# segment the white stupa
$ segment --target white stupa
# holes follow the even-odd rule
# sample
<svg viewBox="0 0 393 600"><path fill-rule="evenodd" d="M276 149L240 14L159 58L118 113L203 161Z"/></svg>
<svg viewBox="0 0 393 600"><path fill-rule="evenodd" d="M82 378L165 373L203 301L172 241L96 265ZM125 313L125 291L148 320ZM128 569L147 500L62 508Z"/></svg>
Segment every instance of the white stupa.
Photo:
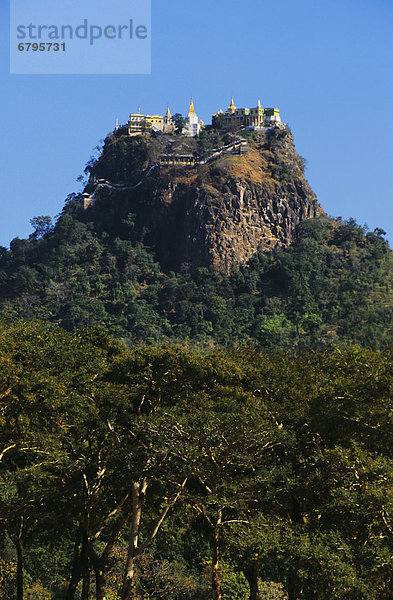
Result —
<svg viewBox="0 0 393 600"><path fill-rule="evenodd" d="M189 111L187 116L187 120L182 132L185 135L189 137L194 137L198 135L200 131L203 126L203 122L199 120L194 108L193 97L191 97L191 101Z"/></svg>

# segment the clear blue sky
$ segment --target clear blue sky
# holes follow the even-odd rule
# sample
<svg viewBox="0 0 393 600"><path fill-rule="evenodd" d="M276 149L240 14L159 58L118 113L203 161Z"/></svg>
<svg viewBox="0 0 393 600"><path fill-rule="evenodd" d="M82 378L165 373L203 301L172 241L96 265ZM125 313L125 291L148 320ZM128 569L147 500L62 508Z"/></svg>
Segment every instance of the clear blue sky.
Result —
<svg viewBox="0 0 393 600"><path fill-rule="evenodd" d="M139 104L144 112L162 113L169 102L173 112L185 112L192 93L198 115L209 123L211 113L227 106L233 93L237 106L254 106L260 95L263 106L279 106L283 118L292 127L298 152L308 159L308 178L325 211L334 216L353 217L372 228L383 227L393 243L393 170L392 166L393 120L393 0L278 0L274 2L221 0L152 0L152 75L77 75L9 75L9 20L7 0L1 0L0 13L1 30L0 77L1 141L0 145L1 195L0 244L7 246L13 237L26 237L31 231L29 219L37 215L56 215L61 209L66 195L81 188L76 181L97 144L114 126L116 115L123 123Z"/></svg>

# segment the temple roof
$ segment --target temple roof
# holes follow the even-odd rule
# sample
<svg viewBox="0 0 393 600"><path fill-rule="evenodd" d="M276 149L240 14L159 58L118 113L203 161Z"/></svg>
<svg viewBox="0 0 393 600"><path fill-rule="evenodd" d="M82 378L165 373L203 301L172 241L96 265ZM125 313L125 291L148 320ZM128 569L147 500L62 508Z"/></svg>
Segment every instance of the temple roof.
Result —
<svg viewBox="0 0 393 600"><path fill-rule="evenodd" d="M236 106L234 104L234 100L232 95L231 100L231 102L228 108L228 109L232 109L236 110Z"/></svg>
<svg viewBox="0 0 393 600"><path fill-rule="evenodd" d="M195 114L194 104L193 101L193 97L191 97L191 101L189 110L188 115L193 114Z"/></svg>

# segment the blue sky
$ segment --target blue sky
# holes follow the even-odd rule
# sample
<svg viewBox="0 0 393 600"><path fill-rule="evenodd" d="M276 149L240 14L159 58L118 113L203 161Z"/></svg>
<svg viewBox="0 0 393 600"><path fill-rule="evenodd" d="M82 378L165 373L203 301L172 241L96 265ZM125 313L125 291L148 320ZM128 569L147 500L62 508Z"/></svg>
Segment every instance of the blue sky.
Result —
<svg viewBox="0 0 393 600"><path fill-rule="evenodd" d="M298 152L308 160L307 177L324 210L332 216L353 217L361 224L385 229L393 244L393 178L392 159L393 121L391 115L393 103L393 3L389 0L287 0L263 1L152 0L152 75L9 75L9 24L8 1L1 0L0 104L1 118L0 244L7 246L13 237L26 237L31 231L29 221L33 216L58 214L68 193L81 190L77 180L98 142L113 129L116 116L123 122L140 106L144 112L163 113L168 102L173 112L186 112L190 96L194 94L196 111L207 123L218 108L226 108L233 93L236 106L254 106L260 95L263 106L280 107L282 117L292 127Z"/></svg>

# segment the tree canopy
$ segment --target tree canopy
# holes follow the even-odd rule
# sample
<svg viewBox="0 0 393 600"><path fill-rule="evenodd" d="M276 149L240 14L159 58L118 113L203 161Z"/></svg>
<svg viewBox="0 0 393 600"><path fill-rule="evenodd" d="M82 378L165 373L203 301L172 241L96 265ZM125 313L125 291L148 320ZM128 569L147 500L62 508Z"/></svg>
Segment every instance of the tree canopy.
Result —
<svg viewBox="0 0 393 600"><path fill-rule="evenodd" d="M392 425L391 403L393 352L372 351L353 346L303 352L297 356L238 348L193 350L178 346L141 347L129 349L98 329L71 332L41 323L18 322L0 326L0 533L1 593L4 600L28 598L128 598L197 599L201 597L251 599L275 597L310 600L385 599L393 596L392 531L393 498Z"/></svg>

